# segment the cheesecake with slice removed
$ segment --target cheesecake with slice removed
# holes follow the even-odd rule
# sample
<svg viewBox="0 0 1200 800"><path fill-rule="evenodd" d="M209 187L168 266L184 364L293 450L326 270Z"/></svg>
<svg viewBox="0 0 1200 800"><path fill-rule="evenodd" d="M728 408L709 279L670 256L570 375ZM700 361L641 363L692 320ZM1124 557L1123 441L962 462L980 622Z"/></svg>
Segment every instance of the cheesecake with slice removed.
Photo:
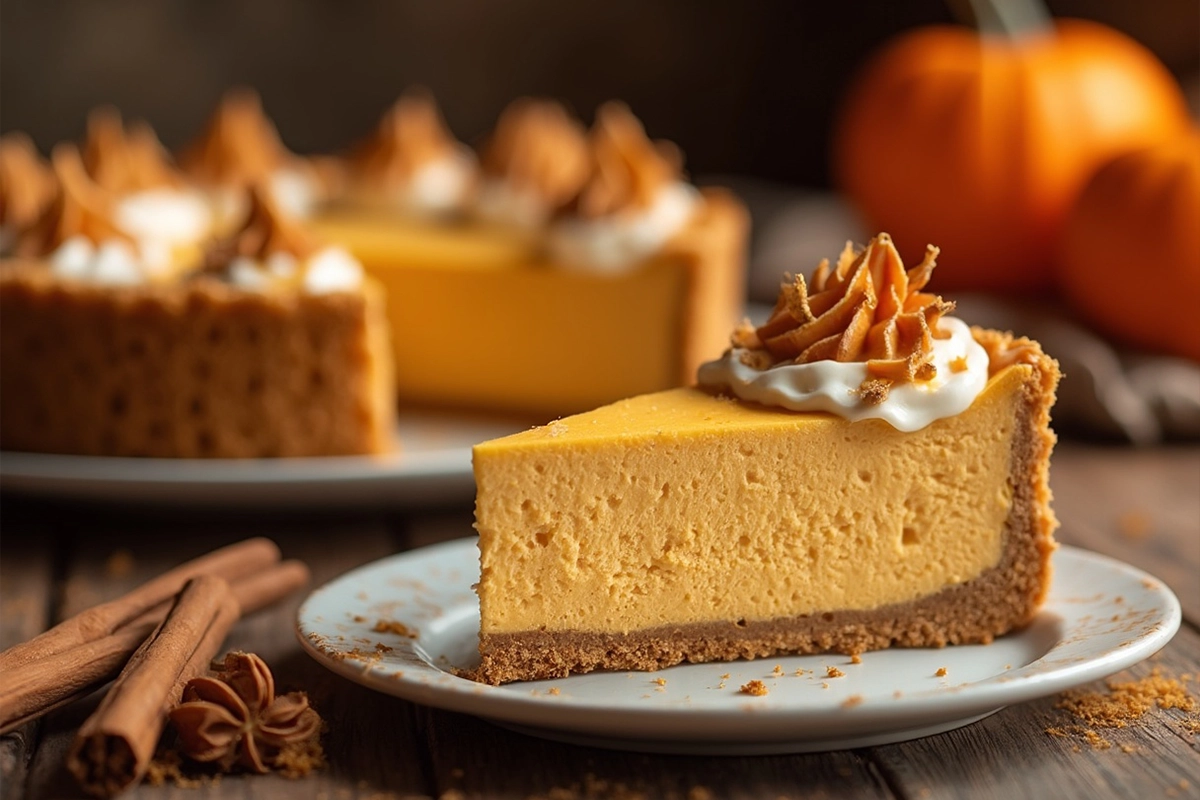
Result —
<svg viewBox="0 0 1200 800"><path fill-rule="evenodd" d="M587 410L624 397L688 384L699 364L720 354L742 307L748 218L745 207L730 192L688 184L677 149L649 138L638 119L621 104L605 104L589 134L557 104L518 100L503 116L477 168L453 139L428 96L404 97L348 162L347 192L313 221L326 240L343 244L386 289L396 359L397 393L401 405L500 411L535 420Z"/></svg>
<svg viewBox="0 0 1200 800"><path fill-rule="evenodd" d="M393 448L394 406L387 324L382 294L347 252L314 239L303 225L281 213L266 188L255 188L245 198L246 216L235 232L209 243L164 248L119 226L119 199L90 177L77 150L61 144L53 153L54 196L34 224L19 233L11 257L0 257L0 445L3 449L80 455L173 458L243 458L375 454Z"/></svg>
<svg viewBox="0 0 1200 800"><path fill-rule="evenodd" d="M605 669L653 670L674 664L830 651L851 654L894 646L920 647L986 642L1030 621L1047 594L1055 518L1049 505L1048 462L1054 438L1048 423L1060 370L1035 342L968 326L949 315L953 305L925 291L937 252L907 272L885 234L860 251L847 250L834 268L824 263L810 279L786 282L772 318L760 328L739 327L725 356L700 368L698 386L639 396L474 448L480 552L481 664L474 677L493 684Z"/></svg>

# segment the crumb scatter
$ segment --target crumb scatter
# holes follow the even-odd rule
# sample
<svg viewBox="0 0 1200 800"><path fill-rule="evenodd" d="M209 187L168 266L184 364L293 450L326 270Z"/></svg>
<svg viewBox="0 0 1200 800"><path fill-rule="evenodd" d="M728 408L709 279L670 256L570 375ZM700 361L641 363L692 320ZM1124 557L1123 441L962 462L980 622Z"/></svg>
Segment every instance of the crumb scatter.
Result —
<svg viewBox="0 0 1200 800"><path fill-rule="evenodd" d="M378 619L372 629L373 632L380 633L389 633L405 637L414 639L418 638L418 634L415 630L396 620Z"/></svg>

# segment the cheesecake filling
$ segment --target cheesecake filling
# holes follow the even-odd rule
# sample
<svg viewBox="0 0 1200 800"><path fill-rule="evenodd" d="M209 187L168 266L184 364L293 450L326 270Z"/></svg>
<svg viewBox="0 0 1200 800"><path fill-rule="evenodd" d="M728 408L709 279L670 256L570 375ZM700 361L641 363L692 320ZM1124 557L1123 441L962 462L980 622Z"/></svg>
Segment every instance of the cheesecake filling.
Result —
<svg viewBox="0 0 1200 800"><path fill-rule="evenodd" d="M732 392L739 399L794 411L832 413L851 421L879 419L904 432L918 431L936 420L957 415L969 408L986 384L989 376L989 355L975 340L967 324L953 317L939 319L939 332L947 337L931 341L931 361L936 373L929 380L903 383L892 387L884 400L874 404L865 401L858 390L870 377L866 363L828 360L758 369L753 366L747 348L731 348L720 359L703 364L697 373L700 386Z"/></svg>
<svg viewBox="0 0 1200 800"><path fill-rule="evenodd" d="M826 610L865 610L914 601L976 578L1000 563L1013 497L1010 473L1020 388L1030 369L1020 364L995 376L970 410L909 434L878 422L848 423L833 416L776 414L689 388L643 396L511 437L494 453L486 444L476 447L477 508L483 575L479 586L484 634L548 631L628 632L672 624L793 618ZM730 610L730 589L736 589L736 613ZM653 416L653 427L637 423ZM726 431L711 438L714 426Z"/></svg>

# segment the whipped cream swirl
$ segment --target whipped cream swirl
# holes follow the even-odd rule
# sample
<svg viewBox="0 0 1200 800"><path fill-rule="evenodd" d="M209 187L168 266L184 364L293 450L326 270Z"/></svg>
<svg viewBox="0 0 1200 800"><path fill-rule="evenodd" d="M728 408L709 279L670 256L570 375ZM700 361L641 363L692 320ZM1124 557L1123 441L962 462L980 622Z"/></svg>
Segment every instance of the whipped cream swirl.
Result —
<svg viewBox="0 0 1200 800"><path fill-rule="evenodd" d="M565 268L606 273L625 272L662 249L666 243L688 224L701 200L698 190L682 181L664 185L647 208L630 207L613 214L590 218L576 217L564 218L551 227L548 242L551 253Z"/></svg>
<svg viewBox="0 0 1200 800"><path fill-rule="evenodd" d="M989 375L989 355L974 338L968 325L954 317L943 317L937 322L940 332L949 336L933 339L931 362L937 369L932 380L903 383L893 386L882 403L872 404L863 401L859 388L869 377L866 363L823 360L800 364L784 364L761 370L747 365L742 358L748 351L733 347L720 359L703 364L698 371L698 384L709 389L729 392L743 400L795 411L832 413L849 420L881 419L903 432L917 431L942 418L954 416L966 410L986 385Z"/></svg>

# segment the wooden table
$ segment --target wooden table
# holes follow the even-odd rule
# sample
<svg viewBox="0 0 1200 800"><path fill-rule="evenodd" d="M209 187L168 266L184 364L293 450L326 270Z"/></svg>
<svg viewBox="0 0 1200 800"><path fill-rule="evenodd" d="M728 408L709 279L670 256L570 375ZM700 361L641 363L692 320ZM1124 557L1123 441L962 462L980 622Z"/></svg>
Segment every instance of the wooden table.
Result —
<svg viewBox="0 0 1200 800"><path fill-rule="evenodd" d="M329 673L301 652L292 632L296 601L239 623L228 645L260 653L275 669L282 689L305 688L327 721L328 769L298 782L276 776L228 778L195 791L141 786L128 796L142 798L264 795L295 800L425 797L734 797L993 798L1200 797L1200 748L1194 736L1196 714L1155 710L1131 727L1103 732L1114 747L1099 751L1078 740L1052 737L1045 729L1073 722L1050 698L1006 709L983 721L950 733L900 744L824 754L760 757L701 758L614 752L552 743L506 731L468 716L434 710L371 692ZM185 558L250 535L271 535L289 556L307 560L319 584L355 566L403 549L470 534L470 501L456 507L397 513L201 513L71 505L5 496L0 545L0 647L28 638L52 622L121 592ZM1200 673L1200 447L1134 450L1067 443L1056 452L1053 473L1061 540L1115 556L1158 575L1174 589L1184 606L1184 627L1164 651L1128 672L1143 677L1155 666L1175 676ZM89 704L80 702L0 740L0 790L4 798L78 796L63 766L65 751Z"/></svg>

